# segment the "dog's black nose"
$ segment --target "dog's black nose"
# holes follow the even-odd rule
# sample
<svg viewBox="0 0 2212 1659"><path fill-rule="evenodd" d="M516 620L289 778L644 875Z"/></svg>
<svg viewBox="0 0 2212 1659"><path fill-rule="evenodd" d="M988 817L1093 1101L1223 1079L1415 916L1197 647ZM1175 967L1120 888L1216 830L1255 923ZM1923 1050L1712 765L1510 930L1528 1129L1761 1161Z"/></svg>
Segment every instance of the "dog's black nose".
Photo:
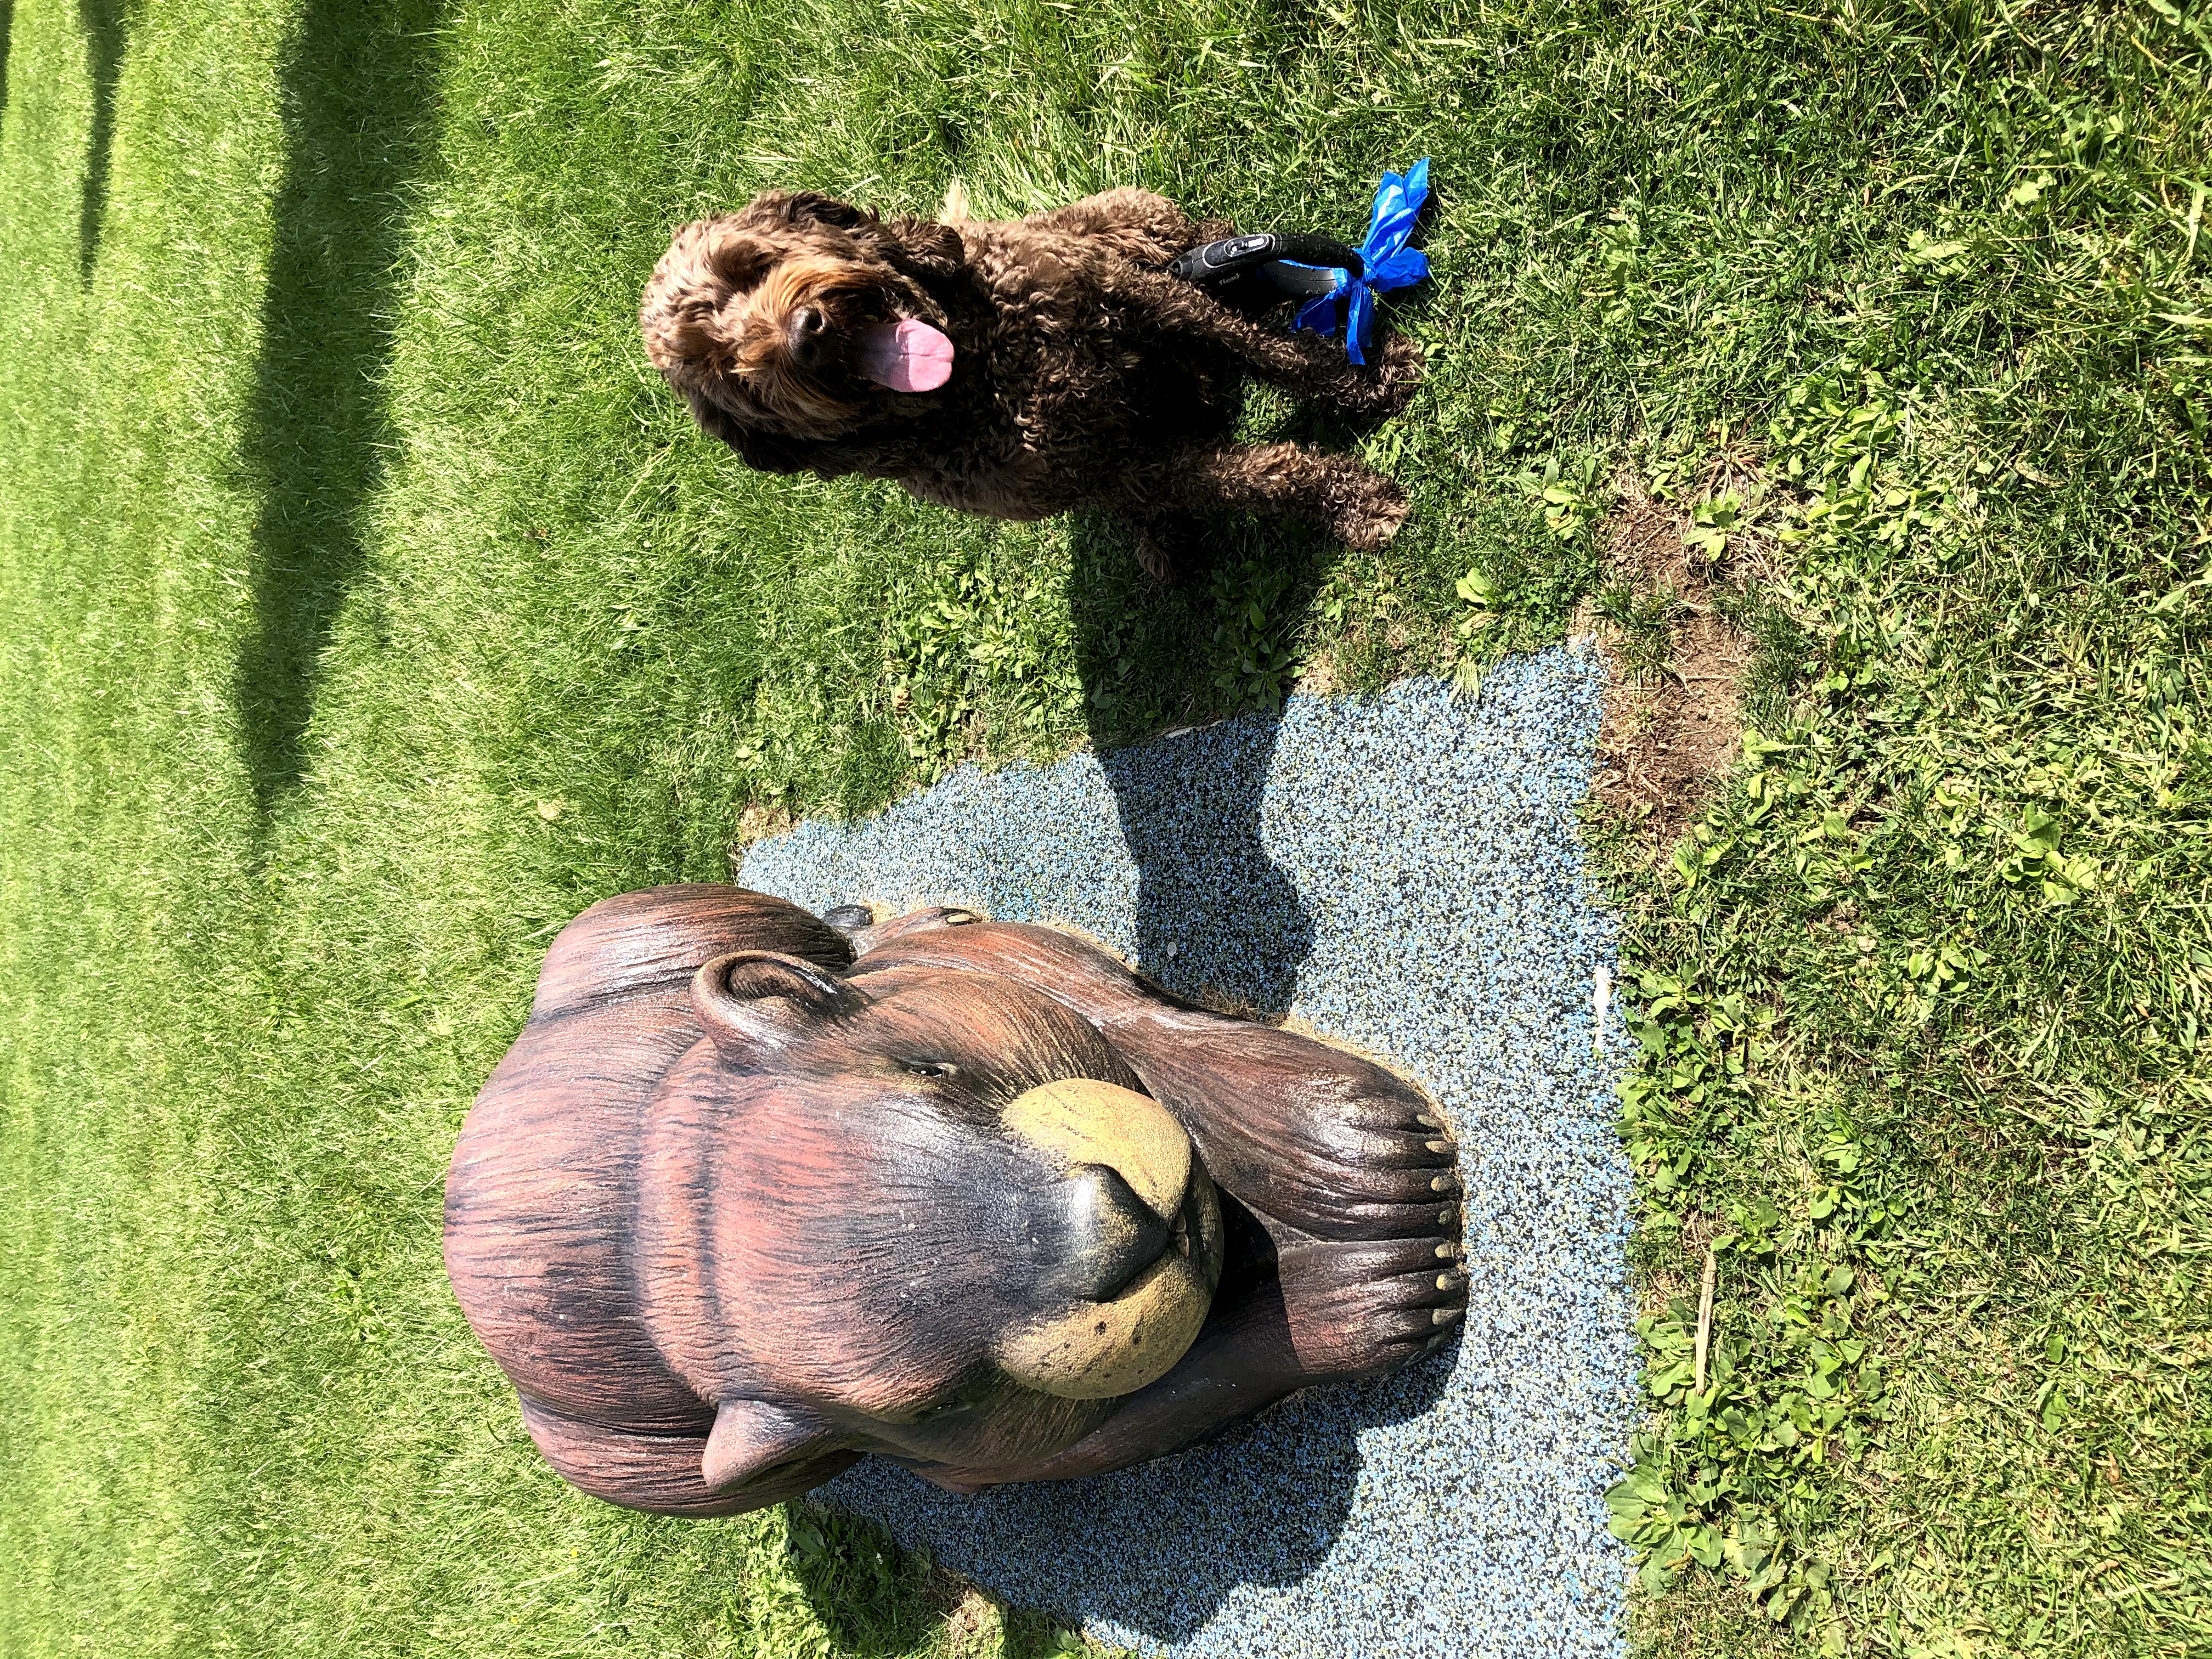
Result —
<svg viewBox="0 0 2212 1659"><path fill-rule="evenodd" d="M804 367L814 367L820 362L827 344L828 322L821 310L812 306L803 306L794 310L790 317L787 331L788 349L793 358Z"/></svg>

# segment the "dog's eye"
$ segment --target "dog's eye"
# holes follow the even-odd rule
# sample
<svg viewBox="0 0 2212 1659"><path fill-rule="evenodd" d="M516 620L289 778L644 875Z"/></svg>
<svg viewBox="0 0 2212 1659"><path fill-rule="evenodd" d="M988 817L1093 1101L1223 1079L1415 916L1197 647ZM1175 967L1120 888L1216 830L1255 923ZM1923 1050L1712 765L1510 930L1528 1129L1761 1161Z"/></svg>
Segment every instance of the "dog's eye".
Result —
<svg viewBox="0 0 2212 1659"><path fill-rule="evenodd" d="M957 1074L957 1068L951 1064L937 1061L917 1060L907 1060L900 1062L903 1070L912 1076L937 1079L948 1079Z"/></svg>

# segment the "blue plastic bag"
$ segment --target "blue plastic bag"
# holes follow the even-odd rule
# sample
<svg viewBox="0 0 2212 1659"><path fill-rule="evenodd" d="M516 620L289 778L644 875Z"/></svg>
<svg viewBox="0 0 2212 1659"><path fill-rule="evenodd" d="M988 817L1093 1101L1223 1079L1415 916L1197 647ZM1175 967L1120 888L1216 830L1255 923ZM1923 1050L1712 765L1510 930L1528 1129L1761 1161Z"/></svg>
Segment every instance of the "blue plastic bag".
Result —
<svg viewBox="0 0 2212 1659"><path fill-rule="evenodd" d="M1356 278L1342 268L1334 269L1334 291L1310 301L1299 309L1291 325L1328 336L1334 334L1341 314L1350 361L1364 365L1373 325L1374 294L1410 286L1429 275L1426 254L1407 246L1428 193L1430 158L1423 158L1403 175L1385 171L1376 193L1370 230L1358 248L1365 269L1364 276Z"/></svg>

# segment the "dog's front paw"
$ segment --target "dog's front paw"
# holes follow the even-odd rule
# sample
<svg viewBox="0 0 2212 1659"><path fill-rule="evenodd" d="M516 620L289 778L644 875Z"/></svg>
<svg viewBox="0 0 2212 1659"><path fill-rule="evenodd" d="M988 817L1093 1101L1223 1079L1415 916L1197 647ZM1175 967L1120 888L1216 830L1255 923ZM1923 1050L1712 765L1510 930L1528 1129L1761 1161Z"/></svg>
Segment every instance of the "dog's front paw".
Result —
<svg viewBox="0 0 2212 1659"><path fill-rule="evenodd" d="M1410 514L1411 503L1401 489L1390 479L1368 473L1358 487L1344 493L1334 504L1330 520L1330 531L1346 545L1359 551L1378 551L1390 544Z"/></svg>
<svg viewBox="0 0 2212 1659"><path fill-rule="evenodd" d="M1426 357L1418 343L1406 336L1395 334L1387 339L1376 362L1364 368L1347 364L1335 398L1349 413L1369 417L1387 417L1400 414L1410 401L1421 380Z"/></svg>
<svg viewBox="0 0 2212 1659"><path fill-rule="evenodd" d="M1202 533L1194 521L1182 516L1164 514L1146 520L1139 527L1134 548L1140 566L1153 580L1164 587L1176 587L1200 561L1202 551Z"/></svg>

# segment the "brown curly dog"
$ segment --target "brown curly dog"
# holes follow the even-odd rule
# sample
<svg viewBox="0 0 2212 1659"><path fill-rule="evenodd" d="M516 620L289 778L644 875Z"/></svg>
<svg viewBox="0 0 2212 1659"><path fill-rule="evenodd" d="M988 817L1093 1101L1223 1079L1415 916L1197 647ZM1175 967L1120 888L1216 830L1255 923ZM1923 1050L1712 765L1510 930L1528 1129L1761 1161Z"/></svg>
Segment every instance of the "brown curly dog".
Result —
<svg viewBox="0 0 2212 1659"><path fill-rule="evenodd" d="M1267 326L1164 269L1180 252L1235 232L1220 222L1194 222L1162 197L1125 187L1014 222L970 222L949 203L948 222L880 216L816 193L765 192L742 211L680 228L645 290L640 318L650 358L705 428L755 469L894 479L921 499L1003 520L1035 520L1083 505L1104 509L1130 527L1146 570L1172 581L1197 539L1194 515L1225 508L1307 518L1359 550L1386 545L1408 511L1398 485L1345 456L1230 441L1246 374L1358 416L1395 414L1410 396L1421 358L1409 341L1393 337L1374 370L1350 366L1341 342Z"/></svg>

